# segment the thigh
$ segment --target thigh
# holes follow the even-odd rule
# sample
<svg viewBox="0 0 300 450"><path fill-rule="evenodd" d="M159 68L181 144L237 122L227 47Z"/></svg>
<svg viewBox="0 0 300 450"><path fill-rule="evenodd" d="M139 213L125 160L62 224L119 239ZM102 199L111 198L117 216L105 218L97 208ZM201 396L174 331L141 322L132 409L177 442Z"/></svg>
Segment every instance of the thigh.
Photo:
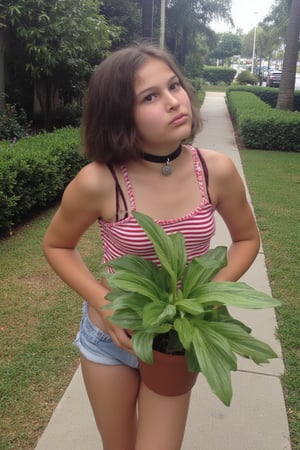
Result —
<svg viewBox="0 0 300 450"><path fill-rule="evenodd" d="M135 441L136 431L136 404L140 381L139 374L137 370L124 365L105 365L92 362L81 356L81 363L83 376L87 392L93 411L98 428L102 438L104 450L133 450Z"/></svg>
<svg viewBox="0 0 300 450"><path fill-rule="evenodd" d="M189 406L190 396L190 392L181 396L171 397L161 396L151 391L141 382L138 404L139 413L136 445L135 450L180 450L183 438Z"/></svg>

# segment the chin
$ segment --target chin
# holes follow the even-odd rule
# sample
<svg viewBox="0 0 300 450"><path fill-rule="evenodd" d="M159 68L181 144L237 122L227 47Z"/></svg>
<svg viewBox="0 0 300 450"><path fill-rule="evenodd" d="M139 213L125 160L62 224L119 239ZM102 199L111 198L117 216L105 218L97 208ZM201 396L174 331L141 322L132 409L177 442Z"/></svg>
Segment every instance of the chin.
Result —
<svg viewBox="0 0 300 450"><path fill-rule="evenodd" d="M191 127L188 127L190 128L181 134L181 138L180 138L182 142L188 140L191 135Z"/></svg>

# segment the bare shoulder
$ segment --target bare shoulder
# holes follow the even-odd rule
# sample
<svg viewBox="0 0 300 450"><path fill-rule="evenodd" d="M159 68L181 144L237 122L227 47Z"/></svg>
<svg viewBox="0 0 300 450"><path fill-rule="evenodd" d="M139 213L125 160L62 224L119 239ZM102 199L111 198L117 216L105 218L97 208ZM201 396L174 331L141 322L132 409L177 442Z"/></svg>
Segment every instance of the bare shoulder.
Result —
<svg viewBox="0 0 300 450"><path fill-rule="evenodd" d="M93 162L83 167L67 187L63 197L63 204L72 208L88 211L95 211L95 214L99 214L101 207L112 190L113 186L113 179L106 165L99 164Z"/></svg>
<svg viewBox="0 0 300 450"><path fill-rule="evenodd" d="M74 184L75 188L80 190L88 195L102 195L106 189L110 188L111 176L109 171L106 165L95 163L94 162L88 164L82 168L76 176L71 184Z"/></svg>
<svg viewBox="0 0 300 450"><path fill-rule="evenodd" d="M227 156L219 152L213 150L205 149L201 149L201 154L205 160L209 172L209 176L216 180L224 180L232 175L237 173L237 170L232 160Z"/></svg>
<svg viewBox="0 0 300 450"><path fill-rule="evenodd" d="M216 151L204 149L201 153L206 162L209 176L209 190L210 196L215 206L219 208L221 204L224 204L225 199L231 202L235 199L245 199L245 188L241 177L235 165L231 159L225 155Z"/></svg>

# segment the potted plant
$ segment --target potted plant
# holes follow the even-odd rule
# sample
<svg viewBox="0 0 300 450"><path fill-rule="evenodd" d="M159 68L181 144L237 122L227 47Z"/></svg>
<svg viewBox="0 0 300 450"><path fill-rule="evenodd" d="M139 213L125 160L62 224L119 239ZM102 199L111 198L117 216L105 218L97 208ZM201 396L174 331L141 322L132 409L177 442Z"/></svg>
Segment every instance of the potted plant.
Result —
<svg viewBox="0 0 300 450"><path fill-rule="evenodd" d="M154 263L134 255L126 255L106 263L102 275L106 277L111 290L105 297L111 302L103 308L115 310L109 319L123 328L130 330L134 350L141 362L141 366L153 364L155 351L159 351L159 357L164 353L177 356L182 354L189 372L196 374L202 372L212 390L224 404L229 406L232 397L231 372L237 369L237 354L251 359L257 364L266 363L271 358L278 357L268 345L253 337L249 328L241 322L233 318L228 311L227 306L252 309L275 307L280 305L280 301L256 290L242 282L211 282L218 271L227 264L227 248L221 246L211 250L203 256L194 258L187 264L184 236L180 233L167 235L162 228L149 217L138 212L132 213L153 244L157 256L160 262L160 267ZM107 266L112 268L114 272L107 272ZM167 383L176 376L173 372ZM174 395L166 393L161 392L165 395Z"/></svg>

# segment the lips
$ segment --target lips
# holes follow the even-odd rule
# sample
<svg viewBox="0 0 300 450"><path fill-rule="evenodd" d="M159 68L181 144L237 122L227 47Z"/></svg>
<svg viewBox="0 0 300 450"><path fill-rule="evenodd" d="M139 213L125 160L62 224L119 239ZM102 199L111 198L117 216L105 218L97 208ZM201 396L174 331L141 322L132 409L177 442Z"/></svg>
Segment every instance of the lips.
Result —
<svg viewBox="0 0 300 450"><path fill-rule="evenodd" d="M170 125L179 125L184 124L187 120L188 118L187 114L178 114L178 115L174 117L170 123Z"/></svg>

